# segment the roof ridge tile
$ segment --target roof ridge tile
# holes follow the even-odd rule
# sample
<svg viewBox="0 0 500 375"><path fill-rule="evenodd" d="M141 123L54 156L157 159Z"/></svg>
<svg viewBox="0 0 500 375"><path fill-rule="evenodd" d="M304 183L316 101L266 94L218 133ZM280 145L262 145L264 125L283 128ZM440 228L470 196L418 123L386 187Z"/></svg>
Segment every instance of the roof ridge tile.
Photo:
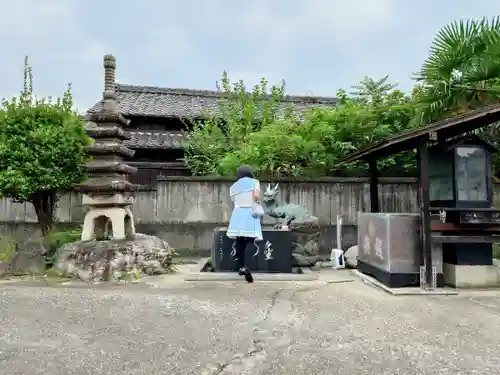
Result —
<svg viewBox="0 0 500 375"><path fill-rule="evenodd" d="M204 89L169 88L165 87L145 86L137 85L121 84L117 83L115 87L117 92L130 93L138 93L168 95L191 96L204 97L219 98L221 94L220 91ZM284 99L285 102L329 104L335 104L338 102L338 98L334 97L303 95L285 95Z"/></svg>
<svg viewBox="0 0 500 375"><path fill-rule="evenodd" d="M201 118L206 116L216 115L217 109L217 101L220 96L220 92L208 90L162 88L149 86L143 86L116 84L116 89L118 104L118 109L121 114L126 117L134 116L149 117L176 118ZM283 112L291 103L299 114L308 109L315 106L331 107L339 103L337 98L306 96L285 96L286 101L281 104ZM94 113L99 111L103 105L102 101L98 101L93 107L89 109L88 113Z"/></svg>

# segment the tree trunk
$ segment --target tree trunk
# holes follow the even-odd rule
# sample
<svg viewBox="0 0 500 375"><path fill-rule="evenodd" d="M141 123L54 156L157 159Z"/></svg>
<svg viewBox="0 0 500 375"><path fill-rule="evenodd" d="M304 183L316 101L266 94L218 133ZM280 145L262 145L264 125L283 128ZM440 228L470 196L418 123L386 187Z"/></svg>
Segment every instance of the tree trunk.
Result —
<svg viewBox="0 0 500 375"><path fill-rule="evenodd" d="M55 190L43 190L37 192L32 195L30 200L34 207L38 220L39 225L43 236L47 235L52 228L53 223L54 219L57 195Z"/></svg>

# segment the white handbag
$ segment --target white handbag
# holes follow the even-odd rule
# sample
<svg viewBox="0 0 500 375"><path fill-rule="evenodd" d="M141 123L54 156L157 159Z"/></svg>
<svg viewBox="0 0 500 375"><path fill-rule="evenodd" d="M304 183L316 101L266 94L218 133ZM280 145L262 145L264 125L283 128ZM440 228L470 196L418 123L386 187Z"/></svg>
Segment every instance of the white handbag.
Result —
<svg viewBox="0 0 500 375"><path fill-rule="evenodd" d="M260 217L264 216L265 213L263 208L261 204L258 202L254 202L252 206L252 215L255 217Z"/></svg>
<svg viewBox="0 0 500 375"><path fill-rule="evenodd" d="M263 206L257 201L254 201L252 205L252 216L257 217L261 217L265 214ZM254 187L255 189L255 186Z"/></svg>

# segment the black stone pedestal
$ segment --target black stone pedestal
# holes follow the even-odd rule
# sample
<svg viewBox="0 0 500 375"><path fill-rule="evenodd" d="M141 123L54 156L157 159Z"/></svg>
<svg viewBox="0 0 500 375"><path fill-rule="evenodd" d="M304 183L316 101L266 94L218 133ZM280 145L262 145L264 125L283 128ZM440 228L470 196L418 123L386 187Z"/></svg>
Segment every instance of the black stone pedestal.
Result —
<svg viewBox="0 0 500 375"><path fill-rule="evenodd" d="M415 287L420 285L420 273L391 273L387 271L381 269L368 263L364 262L358 260L358 270L367 275L371 276L387 287L392 288ZM444 287L444 277L443 273L438 273L436 276L436 287L440 288Z"/></svg>
<svg viewBox="0 0 500 375"><path fill-rule="evenodd" d="M292 273L292 233L289 231L285 231L274 229L263 229L263 240L255 242L255 248L245 254L246 258L244 263L253 271L258 272L281 273ZM234 246L235 240L228 238L226 234L226 228L219 228L214 230L212 251L211 254L212 264L216 272L238 271Z"/></svg>
<svg viewBox="0 0 500 375"><path fill-rule="evenodd" d="M493 265L492 243L445 243L442 245L443 253L443 262L446 263L458 265Z"/></svg>

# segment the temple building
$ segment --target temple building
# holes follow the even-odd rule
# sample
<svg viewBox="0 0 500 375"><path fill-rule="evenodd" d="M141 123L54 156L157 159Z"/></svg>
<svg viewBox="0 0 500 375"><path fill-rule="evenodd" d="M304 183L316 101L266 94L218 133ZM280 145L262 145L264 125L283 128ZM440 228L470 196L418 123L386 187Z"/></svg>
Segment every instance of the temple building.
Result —
<svg viewBox="0 0 500 375"><path fill-rule="evenodd" d="M192 175L182 161L184 153L182 148L183 132L189 119L202 119L204 115L216 107L220 92L205 90L178 89L116 84L115 89L117 97L117 111L130 122L126 130L130 132L131 139L124 142L126 147L135 150L135 154L126 161L128 165L135 167L139 170L130 177L130 182L142 185L155 185L157 176L187 176ZM293 104L299 112L314 106L332 106L338 102L337 98L305 96L287 96L283 105ZM103 105L102 99L87 112L87 121L92 114L99 112Z"/></svg>

